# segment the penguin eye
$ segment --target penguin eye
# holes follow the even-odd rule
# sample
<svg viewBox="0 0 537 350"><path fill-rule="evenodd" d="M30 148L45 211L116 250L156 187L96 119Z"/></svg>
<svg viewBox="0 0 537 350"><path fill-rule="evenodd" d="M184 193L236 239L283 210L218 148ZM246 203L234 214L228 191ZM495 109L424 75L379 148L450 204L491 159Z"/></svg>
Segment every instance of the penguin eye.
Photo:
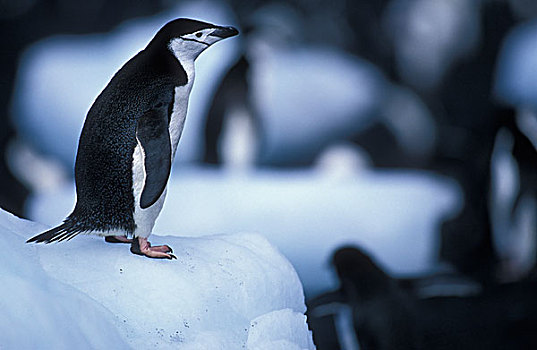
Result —
<svg viewBox="0 0 537 350"><path fill-rule="evenodd" d="M199 38L202 36L202 33L200 32L198 32L194 35Z"/></svg>

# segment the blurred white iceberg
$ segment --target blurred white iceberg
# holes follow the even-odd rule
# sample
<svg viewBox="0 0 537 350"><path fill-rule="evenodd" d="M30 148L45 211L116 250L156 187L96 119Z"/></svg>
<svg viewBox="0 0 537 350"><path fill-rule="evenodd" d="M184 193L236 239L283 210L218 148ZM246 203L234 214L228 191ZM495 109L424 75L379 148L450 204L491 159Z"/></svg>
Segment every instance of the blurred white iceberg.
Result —
<svg viewBox="0 0 537 350"><path fill-rule="evenodd" d="M212 233L259 232L275 245L291 262L297 271L308 295L312 295L335 287L329 263L330 254L342 244L358 244L365 248L392 273L401 274L426 272L436 264L440 222L448 216L455 215L461 204L462 199L459 188L454 182L436 175L420 172L380 171L367 171L351 176L326 176L324 171L258 171L239 173L192 167L179 167L170 178L166 203L153 231L158 234L191 237L199 237ZM74 185L68 185L57 191L38 193L31 200L27 211L32 219L51 225L60 223L74 206L75 196Z"/></svg>

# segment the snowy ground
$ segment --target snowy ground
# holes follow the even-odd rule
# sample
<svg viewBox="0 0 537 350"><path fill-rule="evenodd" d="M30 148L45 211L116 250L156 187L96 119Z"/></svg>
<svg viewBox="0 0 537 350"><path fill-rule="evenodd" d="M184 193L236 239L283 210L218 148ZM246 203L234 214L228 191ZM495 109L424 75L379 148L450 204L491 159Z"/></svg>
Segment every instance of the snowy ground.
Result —
<svg viewBox="0 0 537 350"><path fill-rule="evenodd" d="M254 234L242 234L209 236L202 238L152 237L154 243L166 243L175 248L178 259L173 261L152 260L130 254L128 246L105 244L101 237L83 236L69 242L49 245L28 245L24 243L26 239L45 229L43 225L18 219L6 212L0 210L0 227L6 248L0 258L0 306L2 313L0 320L0 348L13 349L65 348L90 349L154 348L209 349L315 349L305 321L305 308L302 287L295 271L288 261L261 236Z"/></svg>
<svg viewBox="0 0 537 350"><path fill-rule="evenodd" d="M335 286L329 262L330 255L341 245L350 243L361 245L392 273L400 275L428 272L436 264L438 229L442 218L455 214L461 202L459 190L453 182L431 174L421 172L387 172L367 171L349 176L338 177L328 176L319 171L255 171L240 173L209 169L177 167L170 180L166 202L154 230L156 234L189 237L199 237L214 233L257 232L262 234L286 256L297 270L307 295L312 296ZM37 195L31 202L28 213L32 219L51 225L59 224L72 209L74 204L74 186L70 184L61 190Z"/></svg>

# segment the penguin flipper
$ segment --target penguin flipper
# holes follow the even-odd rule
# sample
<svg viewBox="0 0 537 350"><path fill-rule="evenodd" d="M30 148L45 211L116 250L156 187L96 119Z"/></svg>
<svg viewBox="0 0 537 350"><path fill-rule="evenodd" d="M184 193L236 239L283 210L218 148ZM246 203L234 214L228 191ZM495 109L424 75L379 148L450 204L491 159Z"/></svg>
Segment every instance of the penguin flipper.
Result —
<svg viewBox="0 0 537 350"><path fill-rule="evenodd" d="M26 241L26 243L36 242L37 243L43 243L60 242L64 240L70 240L79 233L79 230L74 229L69 223L63 223L63 224L42 233L31 238Z"/></svg>
<svg viewBox="0 0 537 350"><path fill-rule="evenodd" d="M138 119L136 132L136 136L144 152L144 165L146 176L140 200L140 206L145 209L154 204L162 194L166 186L170 174L171 166L171 144L168 126L167 110L163 109L154 109L145 113Z"/></svg>

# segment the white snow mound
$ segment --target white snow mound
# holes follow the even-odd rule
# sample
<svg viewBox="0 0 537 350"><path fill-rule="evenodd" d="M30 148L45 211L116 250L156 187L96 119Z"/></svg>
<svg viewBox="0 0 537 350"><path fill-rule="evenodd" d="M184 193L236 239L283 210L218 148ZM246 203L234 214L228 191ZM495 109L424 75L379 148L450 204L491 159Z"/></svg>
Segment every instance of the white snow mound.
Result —
<svg viewBox="0 0 537 350"><path fill-rule="evenodd" d="M305 307L302 286L293 267L264 237L254 234L219 235L200 238L187 238L150 236L153 244L167 244L173 247L177 260L154 260L130 254L128 244L106 244L102 238L91 236L80 236L68 242L46 245L25 245L25 240L46 228L41 225L16 218L6 212L0 211L0 226L8 248L0 258L0 305L4 316L0 320L0 344L9 348L41 348L45 345L50 348L116 348L249 349L314 349L312 338L305 321Z"/></svg>

